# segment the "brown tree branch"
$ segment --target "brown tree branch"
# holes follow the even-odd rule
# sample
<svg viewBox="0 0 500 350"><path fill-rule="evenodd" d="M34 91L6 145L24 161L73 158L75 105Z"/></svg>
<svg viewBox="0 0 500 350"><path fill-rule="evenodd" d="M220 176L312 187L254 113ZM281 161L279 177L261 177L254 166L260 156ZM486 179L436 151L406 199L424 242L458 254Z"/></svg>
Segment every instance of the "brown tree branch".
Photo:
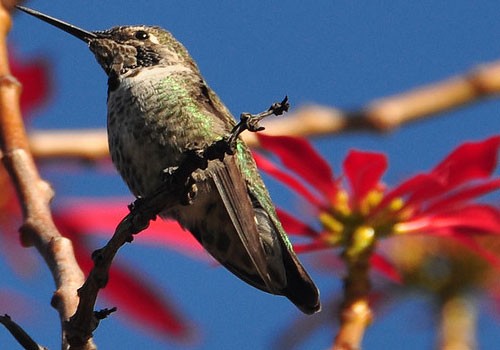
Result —
<svg viewBox="0 0 500 350"><path fill-rule="evenodd" d="M71 329L71 338L68 339L72 349L77 349L91 338L100 321L94 309L99 290L105 287L108 281L110 268L113 260L120 247L133 240L133 235L140 232L148 227L150 220L154 219L159 212L163 209L169 208L181 202L180 198L184 190L184 186L172 186L147 199L141 200L136 204L131 206L131 211L118 225L113 236L104 247L94 252L92 256L94 262L94 266L85 282L78 291L80 299L76 312L71 318L68 324ZM144 206L138 203L144 203Z"/></svg>
<svg viewBox="0 0 500 350"><path fill-rule="evenodd" d="M271 121L265 125L268 133L275 135L291 135L308 137L313 136L324 136L341 132L356 131L387 132L408 123L418 121L472 103L477 102L487 97L500 95L500 60L487 64L481 65L462 75L413 89L403 93L375 100L356 111L345 111L333 108L316 106L305 107L293 113L285 121ZM250 143L257 142L249 139ZM256 135L246 135L251 137Z"/></svg>
<svg viewBox="0 0 500 350"><path fill-rule="evenodd" d="M52 305L58 310L61 321L63 337L63 348L65 348L66 322L76 309L78 301L76 290L83 282L84 276L75 259L71 241L61 236L53 222L50 210L49 203L53 196L53 192L49 184L43 181L40 177L29 149L28 142L21 115L19 102L21 90L19 82L11 75L8 60L6 38L11 26L11 19L10 14L4 7L0 5L0 145L3 163L13 182L23 210L24 222L20 230L22 242L27 246L35 246L48 265L56 285L56 290L52 299Z"/></svg>
<svg viewBox="0 0 500 350"><path fill-rule="evenodd" d="M291 135L309 137L325 136L350 131L388 132L404 125L438 115L438 114L500 94L500 60L487 64L481 65L462 75L453 77L399 94L375 100L358 110L349 112L334 108L321 106L310 106L300 108L284 119L270 121L264 124L266 128L264 133L274 135ZM88 160L100 160L108 157L107 137L105 130L69 130L67 131L40 131L32 132L30 136L30 146L36 159L43 159L64 157ZM253 147L258 147L258 140L252 132L241 135L247 144Z"/></svg>
<svg viewBox="0 0 500 350"><path fill-rule="evenodd" d="M9 315L5 314L4 316L0 316L0 323L4 325L5 327L25 350L47 350L47 348L36 343L22 328L22 327L12 320Z"/></svg>

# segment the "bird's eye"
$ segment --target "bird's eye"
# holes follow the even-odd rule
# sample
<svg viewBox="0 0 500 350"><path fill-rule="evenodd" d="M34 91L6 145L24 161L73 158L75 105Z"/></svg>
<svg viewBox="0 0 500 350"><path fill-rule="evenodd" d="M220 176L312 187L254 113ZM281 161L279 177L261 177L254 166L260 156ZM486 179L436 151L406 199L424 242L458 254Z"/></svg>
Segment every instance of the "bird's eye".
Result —
<svg viewBox="0 0 500 350"><path fill-rule="evenodd" d="M145 40L149 38L149 34L147 32L140 30L135 33L135 38L139 40Z"/></svg>

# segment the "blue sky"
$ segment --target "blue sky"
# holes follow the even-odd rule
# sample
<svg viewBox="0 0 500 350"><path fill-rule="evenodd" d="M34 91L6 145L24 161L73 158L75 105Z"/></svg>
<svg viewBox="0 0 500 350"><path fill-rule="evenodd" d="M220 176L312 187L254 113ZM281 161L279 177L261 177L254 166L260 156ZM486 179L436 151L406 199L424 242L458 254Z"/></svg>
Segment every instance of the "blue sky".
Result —
<svg viewBox="0 0 500 350"><path fill-rule="evenodd" d="M188 48L208 82L235 115L243 111L258 112L287 93L293 107L313 103L349 108L358 107L375 98L392 94L467 71L477 65L498 59L500 51L500 2L456 0L452 3L430 1L385 3L372 1L295 1L267 2L219 1L215 3L203 1L73 1L69 7L67 1L55 0L50 2L28 1L26 5L89 30L106 29L114 25L133 24L159 25L170 30ZM267 295L245 285L223 269L217 269L164 249L133 244L119 253L121 257L137 264L139 269L153 273L150 277L165 287L166 292L200 329L200 340L193 349L268 349L273 340L300 313L284 299ZM25 56L45 56L53 63L55 89L51 103L37 115L32 127L39 129L100 128L106 125L106 77L88 49L78 40L24 14L17 14L10 42ZM389 155L391 167L384 180L391 184L416 171L429 168L465 139L481 139L500 130L499 99L490 99L427 121L407 126L388 135L350 134L316 140L315 144L338 172L341 161L350 148L383 151ZM405 349L431 348L435 330L430 314L422 313L423 299L397 305L381 316L369 330L364 344L367 349L386 348L398 349L404 340ZM57 349L58 316L48 305L53 288L52 281L45 267L40 267L35 276L27 282L0 265L1 287L10 286L32 300L37 310L24 323L40 343ZM101 174L89 168L78 172L49 172L44 175L54 184L59 197L129 195L117 174ZM96 340L103 349L114 348L113 344L135 349L145 344L151 349L177 349L184 347L147 336L115 316L101 325L96 333ZM493 349L500 340L497 319L484 312L479 321L480 344L486 349ZM339 281L312 270L325 298L339 291ZM332 335L329 329L324 329L302 348L326 348ZM289 202L289 196L271 186L272 198L279 206ZM14 344L3 330L0 334L0 344Z"/></svg>

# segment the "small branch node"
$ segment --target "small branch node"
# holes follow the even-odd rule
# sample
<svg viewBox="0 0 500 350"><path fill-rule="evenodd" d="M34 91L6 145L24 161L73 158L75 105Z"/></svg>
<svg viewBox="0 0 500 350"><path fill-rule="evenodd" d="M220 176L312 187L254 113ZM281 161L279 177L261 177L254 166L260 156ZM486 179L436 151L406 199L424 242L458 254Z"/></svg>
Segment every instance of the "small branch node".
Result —
<svg viewBox="0 0 500 350"><path fill-rule="evenodd" d="M94 317L95 315L96 319L101 320L106 318L111 314L117 311L117 307L113 307L111 308L107 308L97 311L94 312Z"/></svg>
<svg viewBox="0 0 500 350"><path fill-rule="evenodd" d="M2 87L7 86L12 87L10 86L15 86L20 89L22 89L22 85L16 77L10 74L8 74L0 76L0 84Z"/></svg>
<svg viewBox="0 0 500 350"><path fill-rule="evenodd" d="M290 106L288 100L288 96L286 96L281 102L277 102L272 104L267 111L256 114L245 113L241 113L239 122L235 126L232 130L228 139L227 142L230 148L233 152L229 154L233 154L236 147L236 143L239 136L243 131L247 130L251 132L256 132L261 131L265 129L264 127L259 125L260 121L266 117L273 115L279 116L288 111Z"/></svg>

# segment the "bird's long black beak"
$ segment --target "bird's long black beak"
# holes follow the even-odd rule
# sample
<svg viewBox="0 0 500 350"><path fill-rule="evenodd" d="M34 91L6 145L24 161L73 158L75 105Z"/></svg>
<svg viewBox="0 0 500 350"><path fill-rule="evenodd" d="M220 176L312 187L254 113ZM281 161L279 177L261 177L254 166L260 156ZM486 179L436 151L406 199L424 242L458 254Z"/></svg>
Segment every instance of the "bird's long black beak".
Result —
<svg viewBox="0 0 500 350"><path fill-rule="evenodd" d="M42 20L43 21L48 23L66 32L87 43L89 43L92 39L96 39L99 37L94 33L90 32L77 27L73 25L57 19L44 14L34 10L21 6L15 6L20 10Z"/></svg>

